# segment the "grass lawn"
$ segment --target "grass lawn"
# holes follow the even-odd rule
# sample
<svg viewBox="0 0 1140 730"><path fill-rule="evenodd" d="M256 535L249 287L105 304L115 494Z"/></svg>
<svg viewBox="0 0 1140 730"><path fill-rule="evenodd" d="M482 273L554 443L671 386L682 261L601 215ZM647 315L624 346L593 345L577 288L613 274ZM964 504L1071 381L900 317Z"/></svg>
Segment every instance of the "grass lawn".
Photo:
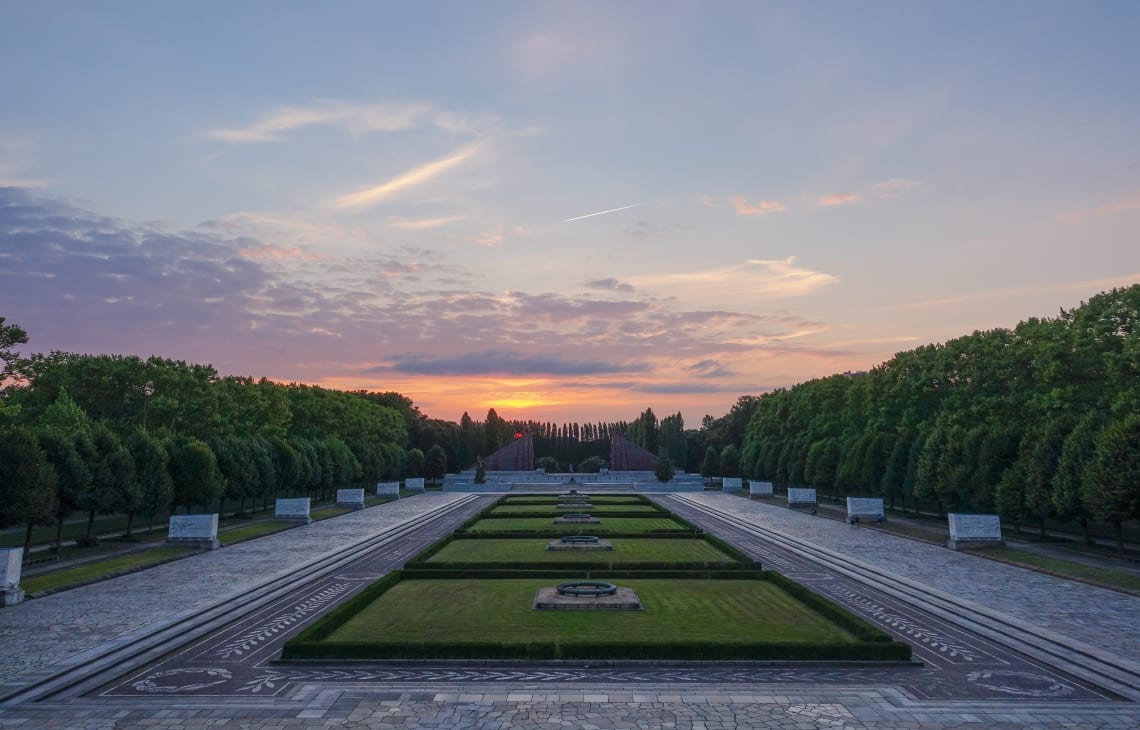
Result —
<svg viewBox="0 0 1140 730"><path fill-rule="evenodd" d="M553 523L553 518L538 517L520 518L491 518L479 520L468 529L472 532L529 531L541 531L560 534L590 534L651 532L657 530L682 530L687 528L681 523L669 518L603 518L601 522L596 524Z"/></svg>
<svg viewBox="0 0 1140 730"><path fill-rule="evenodd" d="M470 563L493 568L495 563L514 562L539 562L544 563L587 562L610 563L635 562L713 562L734 560L703 539L651 539L617 538L612 540L615 549L611 551L547 551L546 547L548 539L455 539L428 559L428 563Z"/></svg>
<svg viewBox="0 0 1140 730"><path fill-rule="evenodd" d="M499 505L492 508L491 515L527 513L559 514L576 511L594 513L620 512L641 513L648 515L661 515L666 514L652 505L640 504L609 504L592 502L593 506L586 508L567 507L559 508L553 503L546 505L531 505L513 504Z"/></svg>
<svg viewBox="0 0 1140 730"><path fill-rule="evenodd" d="M93 563L56 571L39 576L24 578L19 585L29 594L75 586L92 580L109 577L198 552L196 549L179 547L160 547L98 561Z"/></svg>
<svg viewBox="0 0 1140 730"><path fill-rule="evenodd" d="M595 504L619 504L634 505L647 503L644 498L634 495L599 495L576 495L580 497L584 497ZM556 504L562 499L555 495L527 495L523 496L505 496L499 504L527 503L533 504Z"/></svg>
<svg viewBox="0 0 1140 730"><path fill-rule="evenodd" d="M636 591L646 610L635 612L565 611L535 611L531 607L537 589L555 583L549 579L475 580L403 580L333 632L325 642L364 642L377 645L381 657L386 642L460 643L464 642L551 643L583 641L646 645L685 641L735 644L770 643L855 643L857 639L771 583L755 580L728 581L633 579L620 582Z"/></svg>
<svg viewBox="0 0 1140 730"><path fill-rule="evenodd" d="M1086 580L1115 587L1128 592L1140 594L1140 577L1127 572L1087 565L1029 551L1010 548L991 548L980 552L985 556L1002 561L1034 568L1063 577L1080 580Z"/></svg>
<svg viewBox="0 0 1140 730"><path fill-rule="evenodd" d="M310 516L313 521L317 521L341 515L353 511L349 508L345 507L338 507L334 505L311 510Z"/></svg>
<svg viewBox="0 0 1140 730"><path fill-rule="evenodd" d="M228 545L281 531L297 525L298 523L286 521L266 521L219 532L219 540Z"/></svg>

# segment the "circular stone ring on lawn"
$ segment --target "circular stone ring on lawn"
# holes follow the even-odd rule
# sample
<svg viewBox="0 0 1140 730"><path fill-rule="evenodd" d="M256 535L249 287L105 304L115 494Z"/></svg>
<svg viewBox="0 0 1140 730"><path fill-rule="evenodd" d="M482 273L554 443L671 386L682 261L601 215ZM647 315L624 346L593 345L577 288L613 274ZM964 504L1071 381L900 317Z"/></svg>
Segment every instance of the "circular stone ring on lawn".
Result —
<svg viewBox="0 0 1140 730"><path fill-rule="evenodd" d="M558 593L562 595L582 597L607 596L614 595L617 591L617 586L611 583L595 581L579 581L573 582L562 583L557 586Z"/></svg>
<svg viewBox="0 0 1140 730"><path fill-rule="evenodd" d="M568 535L560 538L561 543L586 544L590 544L599 542L599 538L597 536L587 535Z"/></svg>

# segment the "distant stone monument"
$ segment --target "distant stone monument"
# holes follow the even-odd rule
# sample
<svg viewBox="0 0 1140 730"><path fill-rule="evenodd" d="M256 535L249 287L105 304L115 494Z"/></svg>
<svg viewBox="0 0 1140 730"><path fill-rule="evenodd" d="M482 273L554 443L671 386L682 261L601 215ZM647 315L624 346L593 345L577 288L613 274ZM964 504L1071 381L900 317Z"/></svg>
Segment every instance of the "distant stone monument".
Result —
<svg viewBox="0 0 1140 730"><path fill-rule="evenodd" d="M789 507L800 506L816 506L817 500L816 489L812 488L793 488L789 487L787 491L787 502Z"/></svg>
<svg viewBox="0 0 1140 730"><path fill-rule="evenodd" d="M405 479L405 488L410 491L419 491L421 492L425 490L425 479L421 477L419 478L409 478Z"/></svg>
<svg viewBox="0 0 1140 730"><path fill-rule="evenodd" d="M762 482L750 481L749 489L750 496L773 496L773 484L770 482Z"/></svg>
<svg viewBox="0 0 1140 730"><path fill-rule="evenodd" d="M310 508L311 499L307 497L303 498L284 498L276 499L275 504L275 519L300 523L307 524L311 522Z"/></svg>
<svg viewBox="0 0 1140 730"><path fill-rule="evenodd" d="M990 514L962 514L948 513L950 538L946 546L954 550L982 547L1000 546L1004 544L1001 532L1000 519L998 515Z"/></svg>
<svg viewBox="0 0 1140 730"><path fill-rule="evenodd" d="M644 610L639 598L633 589L601 581L575 581L538 589L533 604L534 610Z"/></svg>
<svg viewBox="0 0 1140 730"><path fill-rule="evenodd" d="M354 510L364 509L365 505L365 500L363 487L356 489L343 489L337 490L336 499L336 503L338 507L348 507Z"/></svg>
<svg viewBox="0 0 1140 730"><path fill-rule="evenodd" d="M15 605L23 601L26 593L19 586L22 566L23 548L0 548L0 607Z"/></svg>
<svg viewBox="0 0 1140 730"><path fill-rule="evenodd" d="M739 477L722 477L722 491L739 491L743 490L743 480Z"/></svg>
<svg viewBox="0 0 1140 730"><path fill-rule="evenodd" d="M378 496L393 496L398 499L399 497L400 487L399 482L378 482L376 485L376 489L375 494Z"/></svg>
<svg viewBox="0 0 1140 730"><path fill-rule="evenodd" d="M654 471L657 464L658 457L654 454L636 444L619 434L611 434L610 469L614 471Z"/></svg>
<svg viewBox="0 0 1140 730"><path fill-rule="evenodd" d="M549 540L546 551L611 551L615 548L610 542L591 535L568 535L557 539Z"/></svg>
<svg viewBox="0 0 1140 730"><path fill-rule="evenodd" d="M208 514L175 515L170 517L168 531L167 544L191 547L196 547L207 550L217 549L220 545L218 538L218 513Z"/></svg>
<svg viewBox="0 0 1140 730"><path fill-rule="evenodd" d="M533 436L527 435L518 437L512 442L491 454L483 459L483 466L486 471L525 471L533 469L535 460L534 441Z"/></svg>
<svg viewBox="0 0 1140 730"><path fill-rule="evenodd" d="M847 505L847 518L850 523L856 520L869 520L882 522L885 518L884 505L882 498L871 498L847 497L846 501Z"/></svg>

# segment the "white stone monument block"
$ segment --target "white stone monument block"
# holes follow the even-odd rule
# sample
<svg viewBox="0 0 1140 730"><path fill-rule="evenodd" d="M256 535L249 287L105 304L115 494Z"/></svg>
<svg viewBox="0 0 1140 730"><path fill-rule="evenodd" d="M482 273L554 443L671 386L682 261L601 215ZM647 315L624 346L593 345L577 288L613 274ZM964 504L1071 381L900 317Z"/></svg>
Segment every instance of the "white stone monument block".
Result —
<svg viewBox="0 0 1140 730"><path fill-rule="evenodd" d="M175 515L170 517L168 531L167 542L182 545L190 545L208 549L215 549L219 547L218 536L218 513L208 514Z"/></svg>
<svg viewBox="0 0 1140 730"><path fill-rule="evenodd" d="M773 484L770 482L758 482L752 481L749 486L750 496L773 496Z"/></svg>
<svg viewBox="0 0 1140 730"><path fill-rule="evenodd" d="M882 498L871 498L847 497L847 517L849 522L856 518L863 519L881 520L885 518L884 505Z"/></svg>
<svg viewBox="0 0 1140 730"><path fill-rule="evenodd" d="M949 513L948 517L950 536L947 547L954 549L983 546L1003 545L999 515L989 514L963 514Z"/></svg>
<svg viewBox="0 0 1140 730"><path fill-rule="evenodd" d="M14 605L21 602L24 598L24 592L19 586L22 566L23 548L0 548L0 607Z"/></svg>
<svg viewBox="0 0 1140 730"><path fill-rule="evenodd" d="M275 519L307 523L311 522L310 509L310 498L306 497L304 498L284 498L276 499L275 504Z"/></svg>
<svg viewBox="0 0 1140 730"><path fill-rule="evenodd" d="M392 496L399 498L400 487L399 482L378 482L376 485L376 490L375 494L379 496Z"/></svg>
<svg viewBox="0 0 1140 730"><path fill-rule="evenodd" d="M409 490L424 491L425 489L425 479L421 477L422 478L409 478L405 479L405 488Z"/></svg>
<svg viewBox="0 0 1140 730"><path fill-rule="evenodd" d="M812 488L793 488L789 487L788 492L787 501L789 506L800 505L817 505L817 500L816 489Z"/></svg>
<svg viewBox="0 0 1140 730"><path fill-rule="evenodd" d="M739 477L722 477L722 491L739 491L743 489L743 480Z"/></svg>
<svg viewBox="0 0 1140 730"><path fill-rule="evenodd" d="M350 507L354 509L363 509L365 505L364 488L356 489L341 489L337 490L336 501L337 506L343 506Z"/></svg>

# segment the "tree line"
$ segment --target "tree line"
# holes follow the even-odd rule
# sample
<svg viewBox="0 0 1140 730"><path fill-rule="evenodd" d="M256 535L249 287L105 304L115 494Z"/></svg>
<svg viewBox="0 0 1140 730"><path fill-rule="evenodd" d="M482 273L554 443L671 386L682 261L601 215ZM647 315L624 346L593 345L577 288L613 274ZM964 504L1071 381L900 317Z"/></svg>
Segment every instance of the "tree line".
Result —
<svg viewBox="0 0 1140 730"><path fill-rule="evenodd" d="M892 506L927 505L938 511L996 512L1009 521L1043 526L1050 519L1079 521L1087 538L1090 518L1114 525L1118 547L1123 548L1122 524L1140 515L1140 284L1103 293L1053 318L1031 318L1010 329L992 329L902 352L866 373L835 375L764 394L746 404L752 412L741 443L739 469L745 477L770 480L779 485L809 485L831 495L882 496Z"/></svg>

